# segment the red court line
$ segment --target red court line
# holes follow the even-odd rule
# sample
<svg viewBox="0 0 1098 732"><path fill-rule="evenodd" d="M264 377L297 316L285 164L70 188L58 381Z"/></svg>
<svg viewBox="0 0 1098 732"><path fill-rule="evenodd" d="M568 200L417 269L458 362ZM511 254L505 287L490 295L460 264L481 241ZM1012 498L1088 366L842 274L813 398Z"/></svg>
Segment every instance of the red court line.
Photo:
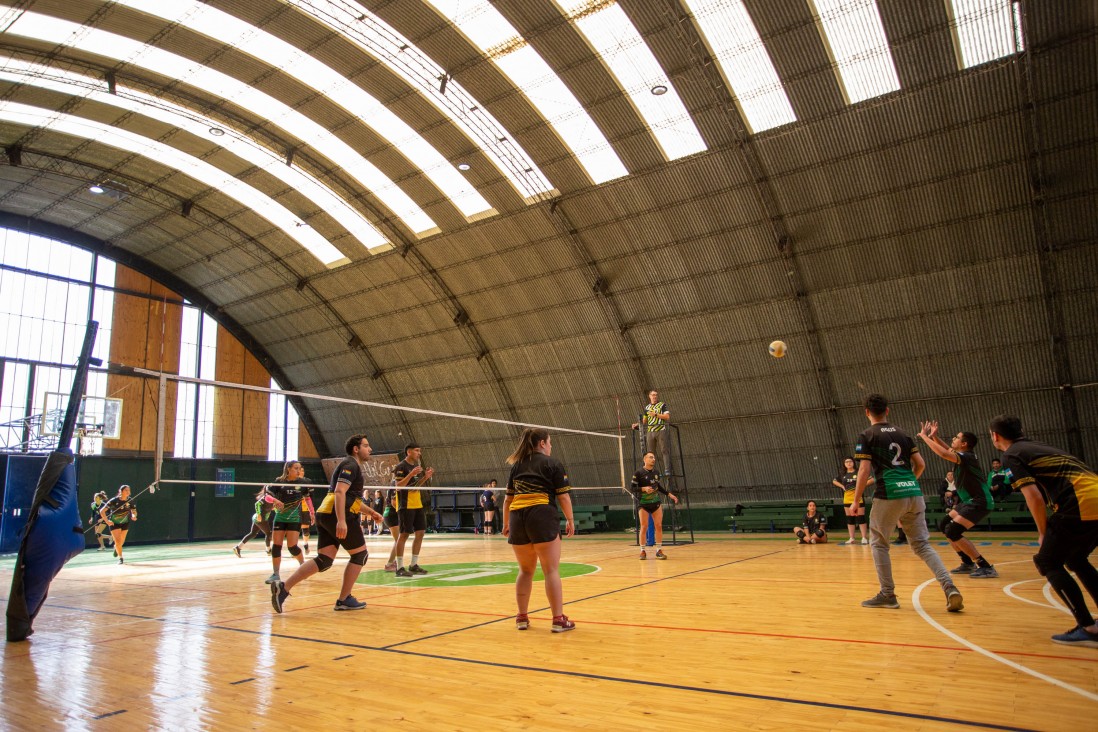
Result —
<svg viewBox="0 0 1098 732"><path fill-rule="evenodd" d="M668 630L688 632L708 633L801 640L807 640L907 648L914 648L949 651L974 652L969 647L964 647L867 640L844 638L715 629L695 627L685 627L586 620L573 616L576 620L585 624L609 626L613 627ZM513 614L488 613L484 612L430 608L379 603L375 606L381 607L445 613L504 618L512 617ZM1085 659L1073 657L1012 651L994 651L1002 655L1011 655L1062 660L1098 663L1098 659ZM531 619L552 620L531 614Z"/></svg>

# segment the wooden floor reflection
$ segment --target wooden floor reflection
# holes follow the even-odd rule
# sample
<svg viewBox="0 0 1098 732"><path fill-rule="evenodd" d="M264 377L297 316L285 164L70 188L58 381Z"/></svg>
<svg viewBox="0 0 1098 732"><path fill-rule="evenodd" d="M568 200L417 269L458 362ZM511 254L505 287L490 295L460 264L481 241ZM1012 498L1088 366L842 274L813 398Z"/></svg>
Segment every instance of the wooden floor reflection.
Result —
<svg viewBox="0 0 1098 732"><path fill-rule="evenodd" d="M1 730L371 728L393 724L409 729L786 729L806 724L817 729L995 729L1092 730L1098 728L1098 650L1053 645L1048 636L1074 625L1033 569L1028 537L996 537L983 551L1000 569L1000 579L958 579L967 607L961 615L946 614L943 596L924 565L904 546L892 549L901 610L867 610L858 603L877 591L869 546L797 546L784 538L705 536L692 546L668 547L669 561L640 561L628 535L569 539L563 560L598 569L565 580L566 611L579 625L574 633L551 634L549 612L539 609L529 632L514 630L512 585L480 584L514 556L500 537L428 537L420 561L427 568L467 564L436 571L431 587L419 581L360 585L355 594L370 605L364 612L332 612L341 566L298 587L282 616L273 613L265 580L270 561L254 542L238 560L227 543L127 548L127 565L117 566L108 552L82 554L60 573L28 643L6 644L0 660ZM392 540L372 539L368 571L378 572ZM0 559L0 591L6 599L13 559ZM534 609L545 606L541 585L535 585ZM946 547L937 547L949 565L957 563Z"/></svg>

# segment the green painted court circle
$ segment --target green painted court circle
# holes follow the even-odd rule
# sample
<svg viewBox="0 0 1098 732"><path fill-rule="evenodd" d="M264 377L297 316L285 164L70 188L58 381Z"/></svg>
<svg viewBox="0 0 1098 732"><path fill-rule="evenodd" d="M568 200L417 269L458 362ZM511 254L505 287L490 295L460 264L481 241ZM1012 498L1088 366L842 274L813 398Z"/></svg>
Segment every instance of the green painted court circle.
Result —
<svg viewBox="0 0 1098 732"><path fill-rule="evenodd" d="M430 574L410 577L397 577L394 572L387 572L381 569L363 572L356 581L359 584L375 586L404 587L462 587L484 585L514 584L518 574L518 564L513 562L476 562L472 563L429 564L423 566ZM599 567L590 564L570 563L561 563L560 572L562 578L581 576L599 571ZM534 582L543 581L543 575L539 567L534 576Z"/></svg>

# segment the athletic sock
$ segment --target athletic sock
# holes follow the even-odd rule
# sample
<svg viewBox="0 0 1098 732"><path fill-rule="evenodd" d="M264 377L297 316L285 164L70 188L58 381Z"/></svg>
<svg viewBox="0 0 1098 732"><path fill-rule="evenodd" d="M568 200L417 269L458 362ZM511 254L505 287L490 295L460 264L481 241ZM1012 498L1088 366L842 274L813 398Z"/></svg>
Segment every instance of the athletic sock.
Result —
<svg viewBox="0 0 1098 732"><path fill-rule="evenodd" d="M988 568L992 566L982 555L977 558L977 565L981 568Z"/></svg>
<svg viewBox="0 0 1098 732"><path fill-rule="evenodd" d="M973 561L968 555L963 552L958 551L957 554L961 559L963 564L967 566L973 565Z"/></svg>
<svg viewBox="0 0 1098 732"><path fill-rule="evenodd" d="M402 569L403 567L403 557L398 556L395 561L396 561L397 569Z"/></svg>
<svg viewBox="0 0 1098 732"><path fill-rule="evenodd" d="M411 561L412 566L417 566L418 564L418 555L413 554L412 557L412 563Z"/></svg>

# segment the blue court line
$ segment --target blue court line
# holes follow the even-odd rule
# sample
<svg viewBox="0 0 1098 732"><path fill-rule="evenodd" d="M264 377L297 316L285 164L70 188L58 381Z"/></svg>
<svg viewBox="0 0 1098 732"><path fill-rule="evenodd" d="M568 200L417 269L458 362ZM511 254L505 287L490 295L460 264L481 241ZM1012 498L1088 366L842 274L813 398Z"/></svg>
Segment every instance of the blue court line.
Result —
<svg viewBox="0 0 1098 732"><path fill-rule="evenodd" d="M698 573L705 572L735 564L781 553L790 550L788 548L754 556L734 560L716 565L656 579L592 595L574 600L568 600L563 604L567 606L617 593L634 589L665 581L676 579ZM412 639L384 646L382 650L389 650L405 645L433 639L456 633L487 626L493 624L511 620L514 616L500 618L419 638ZM531 613L543 612L550 609L549 606L530 611Z"/></svg>
<svg viewBox="0 0 1098 732"><path fill-rule="evenodd" d="M1040 732L1034 729L910 712L878 709L853 705L752 693L723 689L693 686L565 670L440 655L387 647L377 647L340 641L216 625L135 615L110 611L52 605L47 606L56 608L102 614L145 619L162 623L220 630L259 636L397 654L405 656L475 665L496 668L549 674L559 676L612 682L644 687L693 692L735 698L855 712L901 718L938 722L968 727L1017 732Z"/></svg>

